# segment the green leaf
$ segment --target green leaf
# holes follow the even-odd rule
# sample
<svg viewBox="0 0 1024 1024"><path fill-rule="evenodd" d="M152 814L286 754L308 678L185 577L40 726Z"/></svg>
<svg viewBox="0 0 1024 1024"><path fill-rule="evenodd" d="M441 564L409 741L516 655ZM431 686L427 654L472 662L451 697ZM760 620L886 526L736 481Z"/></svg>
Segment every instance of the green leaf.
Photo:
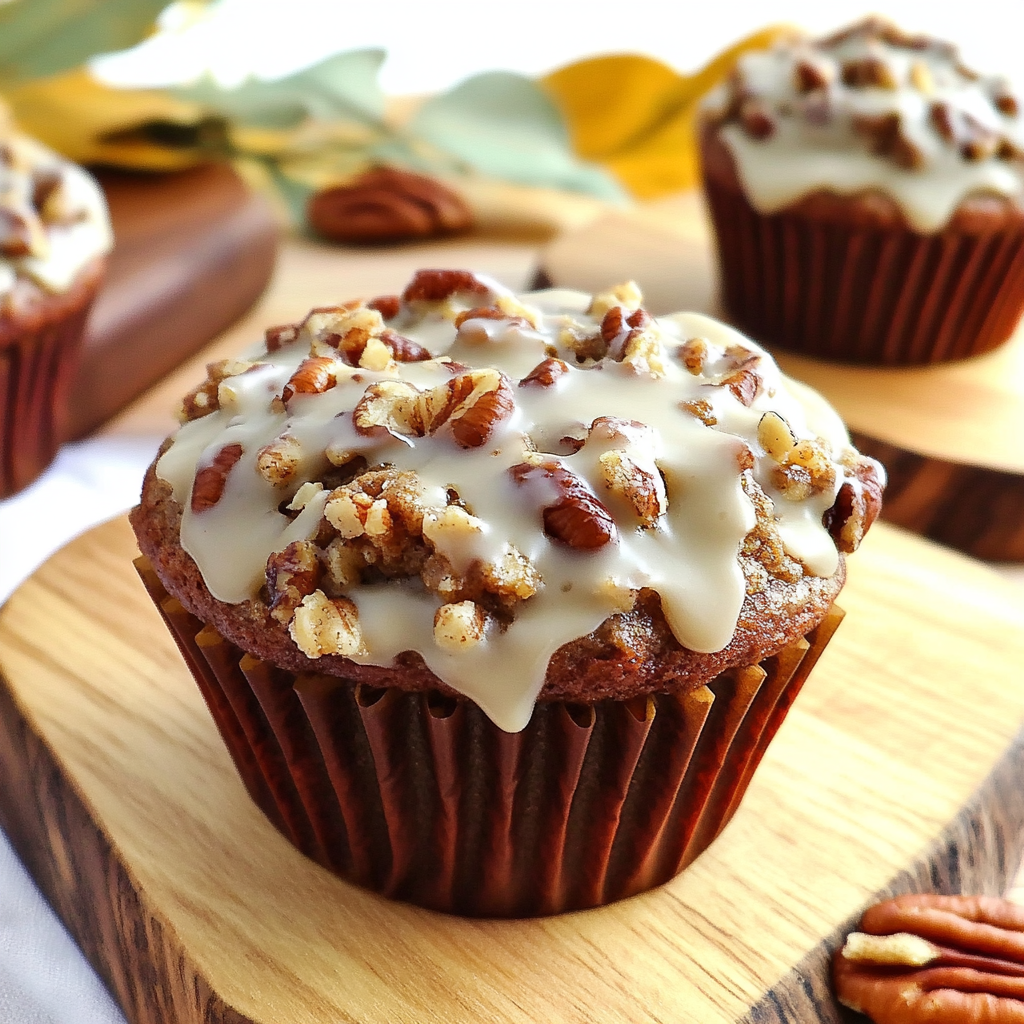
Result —
<svg viewBox="0 0 1024 1024"><path fill-rule="evenodd" d="M608 173L596 166L580 161L573 154L566 126L557 107L533 80L508 72L489 72L472 77L445 94L427 101L412 118L405 132L414 151L418 142L425 142L450 155L466 167L490 177L531 185L583 192L614 201L625 199L622 189Z"/></svg>
<svg viewBox="0 0 1024 1024"><path fill-rule="evenodd" d="M9 0L0 4L0 79L6 84L33 78L46 77L78 66L96 54L130 47L142 40L152 29L161 10L167 6L169 0Z"/></svg>
<svg viewBox="0 0 1024 1024"><path fill-rule="evenodd" d="M377 79L379 69L385 57L385 50L367 49L337 54L287 77L271 81L250 79L235 88L224 88L207 75L196 84L170 90L180 98L201 104L223 117L240 124L268 129L289 129L309 118L321 121L352 120L378 125L383 120L384 96Z"/></svg>

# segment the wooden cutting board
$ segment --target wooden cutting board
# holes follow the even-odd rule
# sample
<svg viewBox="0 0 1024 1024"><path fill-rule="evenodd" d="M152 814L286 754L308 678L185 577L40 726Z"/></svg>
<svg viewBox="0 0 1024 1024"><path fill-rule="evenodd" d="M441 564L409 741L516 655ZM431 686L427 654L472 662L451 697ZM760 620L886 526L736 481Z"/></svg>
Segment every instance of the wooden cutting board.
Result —
<svg viewBox="0 0 1024 1024"><path fill-rule="evenodd" d="M1024 326L1007 345L983 356L955 363L918 368L880 369L840 365L779 352L774 353L785 371L820 390L841 413L861 450L882 460L891 475L882 516L893 522L989 561L1024 561L1024 362ZM645 294L645 305L657 314L688 308L723 316L717 295L717 272L709 223L698 194L689 193L627 211L609 214L562 236L549 246L540 260L543 279L558 285L595 292L621 280L636 279Z"/></svg>
<svg viewBox="0 0 1024 1024"><path fill-rule="evenodd" d="M261 294L273 270L279 228L267 203L247 189L235 172L225 165L210 165L176 173L152 174L102 170L96 173L108 198L116 245L109 259L107 276L90 318L78 373L72 392L68 439L87 435L240 317Z"/></svg>
<svg viewBox="0 0 1024 1024"><path fill-rule="evenodd" d="M911 890L1000 892L1018 863L1024 843L1024 743L1018 730L1024 713L1024 607L1013 587L979 564L882 524L852 560L842 603L848 613L765 758L736 817L710 849L681 876L658 890L599 910L540 920L506 922L461 920L393 903L351 887L304 859L264 819L246 796L190 677L131 566L135 545L125 520L115 520L74 541L24 584L0 612L0 823L48 897L134 1024L434 1024L697 1021L701 1024L840 1021L828 990L826 959L843 929L879 894Z"/></svg>

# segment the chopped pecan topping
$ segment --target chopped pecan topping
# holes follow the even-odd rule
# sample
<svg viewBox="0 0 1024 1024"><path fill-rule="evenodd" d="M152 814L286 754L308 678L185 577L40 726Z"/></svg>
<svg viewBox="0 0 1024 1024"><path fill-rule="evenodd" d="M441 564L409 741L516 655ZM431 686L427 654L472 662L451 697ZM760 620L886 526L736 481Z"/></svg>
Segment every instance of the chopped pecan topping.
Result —
<svg viewBox="0 0 1024 1024"><path fill-rule="evenodd" d="M533 487L541 499L542 515L545 532L551 537L576 549L591 550L599 548L616 538L615 522L608 510L589 490L578 476L554 461L542 461L535 463L521 463L508 470L517 485ZM557 496L553 501L547 497L553 490Z"/></svg>
<svg viewBox="0 0 1024 1024"><path fill-rule="evenodd" d="M871 87L894 90L899 87L892 66L886 61L878 57L869 56L859 59L845 62L842 66L841 75L843 83L852 88L867 88Z"/></svg>
<svg viewBox="0 0 1024 1024"><path fill-rule="evenodd" d="M268 353L274 352L298 339L300 328L300 324L286 324L267 328L265 332L265 340Z"/></svg>
<svg viewBox="0 0 1024 1024"><path fill-rule="evenodd" d="M305 597L296 609L289 626L289 634L302 652L313 659L328 655L352 656L366 653L358 618L358 610L352 601L344 597L328 598L321 590L317 590Z"/></svg>
<svg viewBox="0 0 1024 1024"><path fill-rule="evenodd" d="M532 386L549 387L555 384L558 378L569 372L569 366L563 361L556 358L547 358L535 367L524 377L519 382L519 387Z"/></svg>
<svg viewBox="0 0 1024 1024"><path fill-rule="evenodd" d="M858 115L853 120L854 128L868 140L871 151L877 155L891 159L899 166L911 170L923 167L925 160L924 154L903 132L901 114L894 112L876 116Z"/></svg>
<svg viewBox="0 0 1024 1024"><path fill-rule="evenodd" d="M847 553L855 551L869 527L880 513L886 473L879 463L850 449L842 455L842 461L846 469L846 477L839 490L834 505L823 515L823 523L841 551Z"/></svg>
<svg viewBox="0 0 1024 1024"><path fill-rule="evenodd" d="M472 601L467 600L461 602L444 604L435 612L433 634L435 643L443 650L457 653L474 647L484 639L486 620L483 609Z"/></svg>
<svg viewBox="0 0 1024 1024"><path fill-rule="evenodd" d="M678 358L690 373L696 376L701 375L707 362L709 353L707 340L698 337L688 340L678 347L677 354Z"/></svg>
<svg viewBox="0 0 1024 1024"><path fill-rule="evenodd" d="M266 583L270 597L269 608L271 616L283 625L290 621L295 610L305 597L313 593L319 585L322 574L322 567L318 558L316 546L309 541L291 542L283 551L272 553L266 564Z"/></svg>
<svg viewBox="0 0 1024 1024"><path fill-rule="evenodd" d="M337 362L331 357L309 357L302 362L286 383L280 397L286 406L296 394L316 394L323 393L335 387L337 382Z"/></svg>
<svg viewBox="0 0 1024 1024"><path fill-rule="evenodd" d="M768 140L776 131L776 122L766 105L755 99L747 99L741 103L739 114L739 121L745 132L752 138L759 141Z"/></svg>
<svg viewBox="0 0 1024 1024"><path fill-rule="evenodd" d="M257 470L264 479L275 486L285 486L291 482L297 471L301 460L302 450L300 443L293 435L285 434L258 451L256 464Z"/></svg>
<svg viewBox="0 0 1024 1024"><path fill-rule="evenodd" d="M424 393L425 422L428 433L434 434L447 424L457 444L463 448L476 448L486 443L500 424L510 417L515 407L515 399L507 378L496 369L470 370L455 377L445 385Z"/></svg>
<svg viewBox="0 0 1024 1024"><path fill-rule="evenodd" d="M593 318L602 317L614 306L621 306L629 310L636 310L642 304L642 294L635 281L629 281L620 284L605 292L595 294L587 311Z"/></svg>
<svg viewBox="0 0 1024 1024"><path fill-rule="evenodd" d="M399 296L395 295L385 295L373 299L367 302L367 306L371 309L377 310L385 320L392 319L397 316L401 308L401 300Z"/></svg>
<svg viewBox="0 0 1024 1024"><path fill-rule="evenodd" d="M456 270L420 270L415 275L412 281L403 293L402 298L405 302L440 302L454 295L491 295L491 289L471 272Z"/></svg>
<svg viewBox="0 0 1024 1024"><path fill-rule="evenodd" d="M714 414L711 403L704 399L697 399L680 403L680 408L696 417L706 426L713 426L717 424L717 418Z"/></svg>
<svg viewBox="0 0 1024 1024"><path fill-rule="evenodd" d="M236 442L224 445L215 456L211 463L200 468L197 472L194 480L190 502L192 512L198 514L209 510L217 505L223 495L229 473L242 456L243 452L242 445Z"/></svg>
<svg viewBox="0 0 1024 1024"><path fill-rule="evenodd" d="M742 369L725 377L718 386L726 386L742 405L749 407L761 391L763 382L760 375L750 369Z"/></svg>
<svg viewBox="0 0 1024 1024"><path fill-rule="evenodd" d="M843 949L834 954L833 973L839 1002L869 1016L878 1024L910 1024L930 1022L956 1024L1016 1022L1024 1019L1024 908L998 898L924 894L900 897L874 906L864 914L859 931L850 935Z"/></svg>
<svg viewBox="0 0 1024 1024"><path fill-rule="evenodd" d="M826 88L831 84L832 78L831 68L819 61L808 59L798 60L794 67L794 85L798 93L806 93Z"/></svg>
<svg viewBox="0 0 1024 1024"><path fill-rule="evenodd" d="M993 101L998 110L1006 116L1016 118L1019 113L1019 102L1016 96L1006 91L999 91L993 96Z"/></svg>

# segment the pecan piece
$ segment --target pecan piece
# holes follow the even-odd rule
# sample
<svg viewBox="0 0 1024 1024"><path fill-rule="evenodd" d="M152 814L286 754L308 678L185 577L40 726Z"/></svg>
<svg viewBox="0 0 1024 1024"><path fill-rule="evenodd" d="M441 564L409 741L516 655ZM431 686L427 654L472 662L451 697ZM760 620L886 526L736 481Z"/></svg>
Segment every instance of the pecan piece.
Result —
<svg viewBox="0 0 1024 1024"><path fill-rule="evenodd" d="M463 448L476 448L486 443L500 424L510 417L515 407L514 394L506 377L496 369L478 369L457 375L445 385L433 389L424 395L424 421L427 432L432 435L447 424L457 444Z"/></svg>
<svg viewBox="0 0 1024 1024"><path fill-rule="evenodd" d="M993 102L1000 112L1009 117L1017 118L1019 111L1019 101L1015 95L1007 91L1003 90L996 93L993 97Z"/></svg>
<svg viewBox="0 0 1024 1024"><path fill-rule="evenodd" d="M531 386L548 387L554 385L557 379L569 371L568 365L562 360L555 358L549 358L544 360L519 381L519 387Z"/></svg>
<svg viewBox="0 0 1024 1024"><path fill-rule="evenodd" d="M192 513L199 514L215 507L223 495L228 475L244 453L242 445L236 442L223 446L213 459L211 463L200 468L195 475L190 502Z"/></svg>
<svg viewBox="0 0 1024 1024"><path fill-rule="evenodd" d="M1024 1020L1024 908L997 898L925 894L899 897L868 909L857 932L850 935L844 948L833 959L833 973L839 1002L871 1017L878 1024L911 1024L915 1021L949 1024L1016 1022Z"/></svg>
<svg viewBox="0 0 1024 1024"><path fill-rule="evenodd" d="M388 295L384 296L380 296L367 302L368 308L377 310L385 320L392 319L398 315L401 307L401 300L399 296L395 295Z"/></svg>
<svg viewBox="0 0 1024 1024"><path fill-rule="evenodd" d="M284 386L281 397L285 405L297 394L314 394L323 393L335 387L337 382L336 359L322 357L310 357L303 360Z"/></svg>
<svg viewBox="0 0 1024 1024"><path fill-rule="evenodd" d="M886 61L876 56L868 56L855 60L847 61L842 65L841 76L844 84L852 88L867 88L871 87L894 90L899 87L892 66Z"/></svg>
<svg viewBox="0 0 1024 1024"><path fill-rule="evenodd" d="M884 468L876 461L849 450L843 457L843 462L847 469L847 476L839 490L834 505L823 515L823 524L835 541L840 551L847 553L853 552L860 544L864 535L880 512L886 479Z"/></svg>
<svg viewBox="0 0 1024 1024"><path fill-rule="evenodd" d="M3 255L16 258L28 255L32 252L33 244L33 237L28 218L17 211L4 207L0 207L0 251Z"/></svg>
<svg viewBox="0 0 1024 1024"><path fill-rule="evenodd" d="M806 93L827 88L832 82L832 73L830 68L819 61L808 59L798 60L794 67L794 85L798 93Z"/></svg>
<svg viewBox="0 0 1024 1024"><path fill-rule="evenodd" d="M312 594L319 585L323 570L318 558L316 546L309 541L296 541L289 544L283 551L272 553L268 559L265 572L270 599L269 609L271 616L284 625L290 621L295 610L306 596Z"/></svg>
<svg viewBox="0 0 1024 1024"><path fill-rule="evenodd" d="M615 539L617 530L609 510L590 491L579 477L554 460L534 463L519 463L508 470L517 485L532 487L541 498L544 529L550 537L578 550L595 550Z"/></svg>
<svg viewBox="0 0 1024 1024"><path fill-rule="evenodd" d="M299 336L300 324L291 323L267 328L265 332L266 349L268 353L274 352L296 340Z"/></svg>
<svg viewBox="0 0 1024 1024"><path fill-rule="evenodd" d="M381 166L366 172L347 184L329 187L314 194L307 205L307 219L315 232L334 241L356 244L379 244L433 237L467 230L473 223L472 213L461 197L440 182L426 176Z"/></svg>
<svg viewBox="0 0 1024 1024"><path fill-rule="evenodd" d="M750 406L761 391L763 382L759 374L749 369L742 369L729 375L722 380L720 386L726 386L740 403L746 407Z"/></svg>
<svg viewBox="0 0 1024 1024"><path fill-rule="evenodd" d="M470 271L454 270L427 269L418 271L402 295L403 302L423 301L430 302L440 302L456 294L473 295L491 295L491 289Z"/></svg>
<svg viewBox="0 0 1024 1024"><path fill-rule="evenodd" d="M739 121L745 132L752 138L759 141L767 140L774 134L776 127L775 119L764 104L756 100L748 99L741 104L739 112Z"/></svg>

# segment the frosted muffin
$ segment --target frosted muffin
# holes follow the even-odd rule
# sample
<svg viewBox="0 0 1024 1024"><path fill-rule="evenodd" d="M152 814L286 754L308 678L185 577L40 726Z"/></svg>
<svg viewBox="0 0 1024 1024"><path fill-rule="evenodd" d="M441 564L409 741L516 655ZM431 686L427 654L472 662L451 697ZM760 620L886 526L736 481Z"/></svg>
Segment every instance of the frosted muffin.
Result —
<svg viewBox="0 0 1024 1024"><path fill-rule="evenodd" d="M315 309L302 322L274 328L245 359L211 365L208 379L184 398L183 425L151 468L132 521L148 563L141 570L201 687L253 797L300 849L348 879L428 907L476 915L530 915L598 905L666 881L705 848L730 818L756 765L839 618L833 602L844 580L843 563L879 510L882 468L852 450L841 422L819 396L784 379L768 355L735 331L696 313L652 319L632 285L594 297L561 289L516 296L489 279L463 271L421 271L402 295Z"/></svg>
<svg viewBox="0 0 1024 1024"><path fill-rule="evenodd" d="M105 255L113 243L104 200L99 187L86 173L17 131L0 107L0 499L28 485L53 459L60 441L68 394L86 317L101 280Z"/></svg>
<svg viewBox="0 0 1024 1024"><path fill-rule="evenodd" d="M724 304L735 324L767 343L817 356L853 362L895 365L955 359L989 350L1010 338L1024 307L1024 131L1016 95L1003 78L981 76L962 64L954 45L904 33L883 19L871 18L823 40L793 40L742 57L730 81L706 101L701 144L705 188L717 237Z"/></svg>

